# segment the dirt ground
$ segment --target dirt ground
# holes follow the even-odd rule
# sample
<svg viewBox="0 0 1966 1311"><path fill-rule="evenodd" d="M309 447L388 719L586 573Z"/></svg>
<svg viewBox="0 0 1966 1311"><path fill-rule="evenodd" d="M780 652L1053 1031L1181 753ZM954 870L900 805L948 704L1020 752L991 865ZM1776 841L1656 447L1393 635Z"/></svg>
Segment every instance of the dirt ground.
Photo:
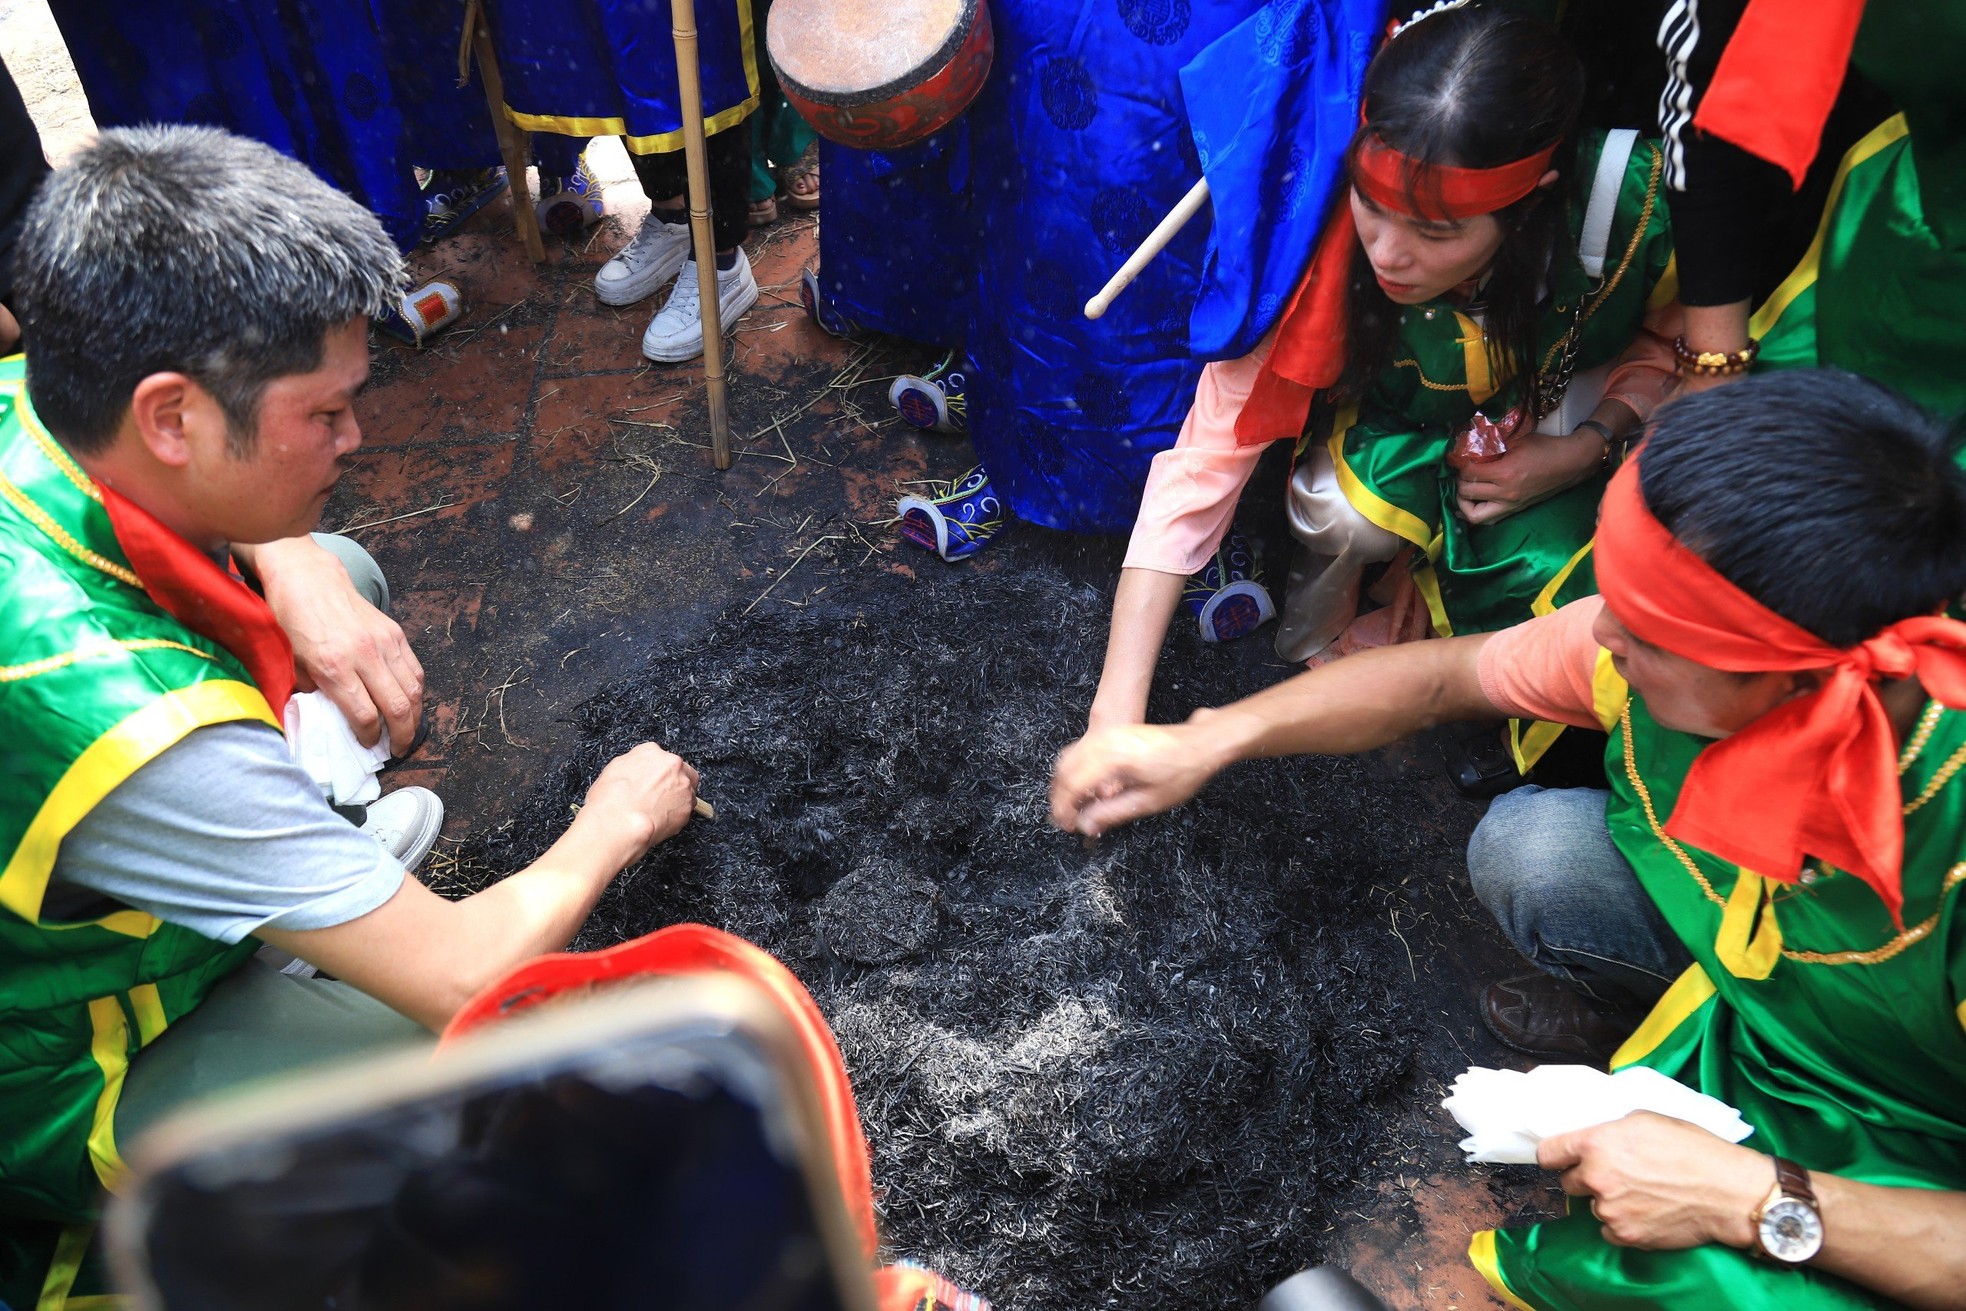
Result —
<svg viewBox="0 0 1966 1311"><path fill-rule="evenodd" d="M353 535L376 555L395 587L395 610L428 671L431 740L395 779L437 787L448 803L447 844L432 861L438 879L458 840L505 823L550 760L570 747L572 708L643 664L646 652L732 611L794 607L878 573L908 578L950 566L897 542L892 500L909 480L957 475L971 463L965 439L916 433L884 401L891 376L927 365L926 351L891 339L839 340L821 333L798 308L798 272L817 258L815 218L788 218L747 242L764 296L731 337L733 468L712 468L700 366L654 367L639 356L638 337L655 305L606 308L592 295L592 274L633 233L646 207L617 142L600 140L589 155L606 188L609 218L574 244L550 241L543 265L526 261L504 200L484 209L456 236L415 256L415 274L456 281L469 305L463 321L421 351L378 339L374 383L364 401L365 448L327 511L326 526ZM1332 1217L1328 1250L1399 1308L1499 1307L1463 1256L1469 1231L1557 1209L1558 1195L1538 1172L1462 1165L1453 1124L1437 1106L1447 1081L1470 1063L1522 1066L1480 1027L1473 1004L1481 986L1513 964L1498 935L1474 913L1404 922L1395 906L1384 921L1435 1018L1415 1096L1390 1157L1362 1164L1354 1205ZM0 0L0 46L58 165L94 128L43 0ZM1460 837L1480 812L1454 795L1439 773L1436 742L1380 753L1370 768L1414 783L1417 822ZM1123 544L1013 526L1020 550L1110 594ZM1256 524L1280 565L1286 540ZM962 569L1004 568L990 552ZM1243 659L1266 659L1262 637Z"/></svg>

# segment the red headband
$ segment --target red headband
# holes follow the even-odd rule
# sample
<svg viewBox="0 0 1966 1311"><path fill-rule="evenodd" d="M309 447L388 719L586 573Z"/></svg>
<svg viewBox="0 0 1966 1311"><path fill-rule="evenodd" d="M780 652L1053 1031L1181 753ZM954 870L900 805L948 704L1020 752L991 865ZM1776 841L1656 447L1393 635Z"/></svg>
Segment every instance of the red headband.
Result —
<svg viewBox="0 0 1966 1311"><path fill-rule="evenodd" d="M1699 753L1683 784L1666 833L1772 879L1794 883L1807 854L1852 873L1874 889L1901 926L1903 820L1894 735L1875 683L1916 675L1929 695L1950 707L1966 707L1966 624L1933 615L1902 620L1849 649L1835 648L1756 602L1673 537L1644 504L1636 461L1614 476L1604 497L1594 550L1597 584L1613 615L1637 638L1707 667L1735 672L1795 671L1828 668L1831 676L1818 691L1784 703Z"/></svg>
<svg viewBox="0 0 1966 1311"><path fill-rule="evenodd" d="M1534 192L1556 151L1556 143L1528 157L1490 168L1469 168L1424 164L1406 156L1368 132L1353 156L1352 181L1359 191L1381 208L1411 214L1430 221L1460 220L1498 211Z"/></svg>

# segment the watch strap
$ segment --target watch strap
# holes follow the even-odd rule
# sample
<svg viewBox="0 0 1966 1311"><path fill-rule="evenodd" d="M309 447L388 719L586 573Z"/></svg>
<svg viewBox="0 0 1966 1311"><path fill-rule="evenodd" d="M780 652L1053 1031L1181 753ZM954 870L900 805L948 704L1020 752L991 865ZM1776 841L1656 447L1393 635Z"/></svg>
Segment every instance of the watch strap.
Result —
<svg viewBox="0 0 1966 1311"><path fill-rule="evenodd" d="M1793 1161L1777 1156L1773 1158L1778 1191L1783 1195L1796 1198L1809 1204L1812 1209L1820 1209L1814 1192L1808 1171Z"/></svg>

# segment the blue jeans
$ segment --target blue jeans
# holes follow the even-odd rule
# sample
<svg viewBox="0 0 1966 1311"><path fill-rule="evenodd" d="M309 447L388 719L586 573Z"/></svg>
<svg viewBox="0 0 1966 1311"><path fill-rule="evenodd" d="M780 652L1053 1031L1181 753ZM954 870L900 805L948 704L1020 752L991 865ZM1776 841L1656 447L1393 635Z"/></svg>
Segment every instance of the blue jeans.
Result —
<svg viewBox="0 0 1966 1311"><path fill-rule="evenodd" d="M1693 959L1666 923L1610 837L1604 818L1609 793L1595 789L1549 789L1528 785L1498 796L1471 837L1468 856L1470 878L1476 895L1522 955L1540 970L1568 981L1604 1007L1622 1010L1649 1007Z"/></svg>

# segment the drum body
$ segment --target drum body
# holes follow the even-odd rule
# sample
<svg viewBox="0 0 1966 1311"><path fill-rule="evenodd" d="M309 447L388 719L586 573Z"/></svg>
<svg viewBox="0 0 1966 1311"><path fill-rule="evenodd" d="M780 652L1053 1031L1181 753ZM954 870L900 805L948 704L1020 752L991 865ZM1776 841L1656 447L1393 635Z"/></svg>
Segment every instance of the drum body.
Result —
<svg viewBox="0 0 1966 1311"><path fill-rule="evenodd" d="M855 148L886 150L914 143L945 127L967 108L981 89L992 64L995 44L986 0L777 0L769 16L767 51L788 100L826 139Z"/></svg>

